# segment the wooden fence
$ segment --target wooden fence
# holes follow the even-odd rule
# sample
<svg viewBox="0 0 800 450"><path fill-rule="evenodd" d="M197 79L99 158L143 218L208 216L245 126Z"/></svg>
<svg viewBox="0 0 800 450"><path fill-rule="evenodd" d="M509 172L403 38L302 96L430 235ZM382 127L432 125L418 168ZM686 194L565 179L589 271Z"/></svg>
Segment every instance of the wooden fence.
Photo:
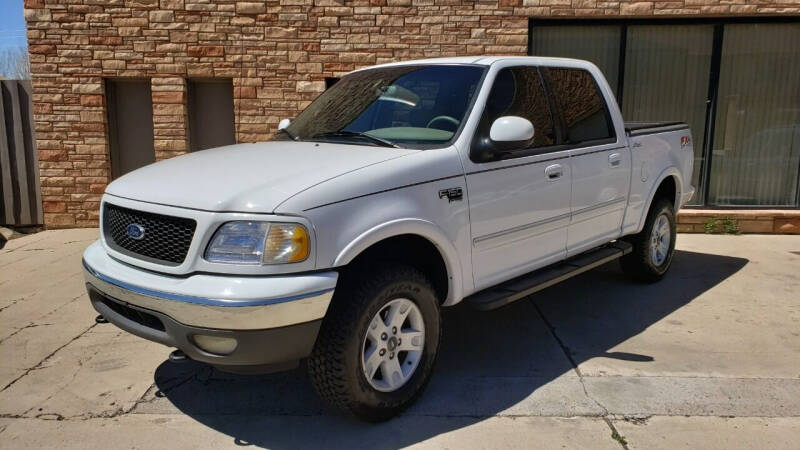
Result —
<svg viewBox="0 0 800 450"><path fill-rule="evenodd" d="M33 124L31 85L29 81L3 80L0 84L0 163L0 225L11 225L20 226L41 225L43 221L41 194L39 184L39 173Z"/></svg>

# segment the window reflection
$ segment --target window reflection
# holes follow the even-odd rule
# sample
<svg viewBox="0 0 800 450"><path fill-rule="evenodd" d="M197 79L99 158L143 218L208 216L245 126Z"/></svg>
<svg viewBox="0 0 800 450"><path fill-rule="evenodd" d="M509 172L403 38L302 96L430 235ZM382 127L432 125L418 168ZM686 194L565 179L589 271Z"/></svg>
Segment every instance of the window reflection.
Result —
<svg viewBox="0 0 800 450"><path fill-rule="evenodd" d="M710 180L709 202L721 205L791 205L797 203L798 168L800 164L800 50L800 24L732 24L725 27Z"/></svg>
<svg viewBox="0 0 800 450"><path fill-rule="evenodd" d="M371 144L371 140L360 140L356 134L362 133L403 146L441 145L448 142L454 137L466 115L485 68L477 66L439 65L435 66L398 66L358 71L344 77L321 95L292 122L288 129L291 134L303 140L347 141L348 143Z"/></svg>
<svg viewBox="0 0 800 450"><path fill-rule="evenodd" d="M588 141L607 140L614 136L613 125L608 115L604 99L592 75L585 70L560 68L549 68L543 71L547 76L552 90L559 104L564 126L564 138L567 143L575 144Z"/></svg>
<svg viewBox="0 0 800 450"><path fill-rule="evenodd" d="M516 116L528 119L534 125L534 137L530 142L520 145L521 148L527 148L551 145L555 143L554 125L546 95L542 85L538 70L534 67L515 67L501 70L496 77L488 99L484 114L489 125L498 118L504 116Z"/></svg>

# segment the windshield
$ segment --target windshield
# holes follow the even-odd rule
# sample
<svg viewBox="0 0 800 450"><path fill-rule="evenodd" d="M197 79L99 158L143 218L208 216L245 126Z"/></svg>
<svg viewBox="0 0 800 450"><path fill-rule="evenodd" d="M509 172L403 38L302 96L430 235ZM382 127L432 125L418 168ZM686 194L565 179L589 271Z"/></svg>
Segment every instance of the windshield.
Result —
<svg viewBox="0 0 800 450"><path fill-rule="evenodd" d="M399 66L359 71L346 76L322 94L291 122L285 133L279 133L277 139L287 139L352 143L356 144L422 148L439 147L447 144L454 138L465 119L484 72L484 67L463 65L432 65L428 66Z"/></svg>

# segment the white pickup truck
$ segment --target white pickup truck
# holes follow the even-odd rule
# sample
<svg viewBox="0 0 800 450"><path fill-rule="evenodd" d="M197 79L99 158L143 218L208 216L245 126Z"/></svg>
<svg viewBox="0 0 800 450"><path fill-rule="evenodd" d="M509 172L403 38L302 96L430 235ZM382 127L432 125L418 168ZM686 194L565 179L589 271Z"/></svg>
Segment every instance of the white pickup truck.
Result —
<svg viewBox="0 0 800 450"><path fill-rule="evenodd" d="M89 247L82 258L87 287L99 321L108 321L131 333L178 349L170 355L171 360L194 359L228 371L251 372L291 368L304 358L316 390L327 401L368 421L386 420L399 412L420 395L432 372L441 336L440 308L464 302L481 309L494 309L618 257L624 270L643 282L659 280L669 268L675 243L675 212L693 196L691 180L693 154L690 130L683 123L624 123L610 88L598 68L582 60L529 57L464 57L392 63L348 73L291 121L283 120L272 142L241 144L189 154L142 168L111 182L101 202L101 239Z"/></svg>

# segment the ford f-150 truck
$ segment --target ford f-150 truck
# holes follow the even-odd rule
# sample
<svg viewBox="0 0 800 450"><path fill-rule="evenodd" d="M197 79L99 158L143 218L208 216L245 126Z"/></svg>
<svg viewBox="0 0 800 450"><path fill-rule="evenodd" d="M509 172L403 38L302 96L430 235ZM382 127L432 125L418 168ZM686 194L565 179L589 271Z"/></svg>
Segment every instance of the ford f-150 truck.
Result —
<svg viewBox="0 0 800 450"><path fill-rule="evenodd" d="M437 356L441 333L440 309L463 302L483 310L499 307L617 258L625 272L644 282L660 280L670 266L676 239L675 212L691 198L692 146L690 131L684 123L624 123L610 87L597 67L582 60L529 57L459 57L387 64L353 71L323 93L293 120L283 119L272 142L240 144L188 154L141 168L110 183L101 201L101 239L86 250L83 259L87 289L98 318L144 338L177 348L170 359L192 359L234 372L272 371L296 366L304 358L317 393L327 401L368 421L386 420L408 406L426 386Z"/></svg>

